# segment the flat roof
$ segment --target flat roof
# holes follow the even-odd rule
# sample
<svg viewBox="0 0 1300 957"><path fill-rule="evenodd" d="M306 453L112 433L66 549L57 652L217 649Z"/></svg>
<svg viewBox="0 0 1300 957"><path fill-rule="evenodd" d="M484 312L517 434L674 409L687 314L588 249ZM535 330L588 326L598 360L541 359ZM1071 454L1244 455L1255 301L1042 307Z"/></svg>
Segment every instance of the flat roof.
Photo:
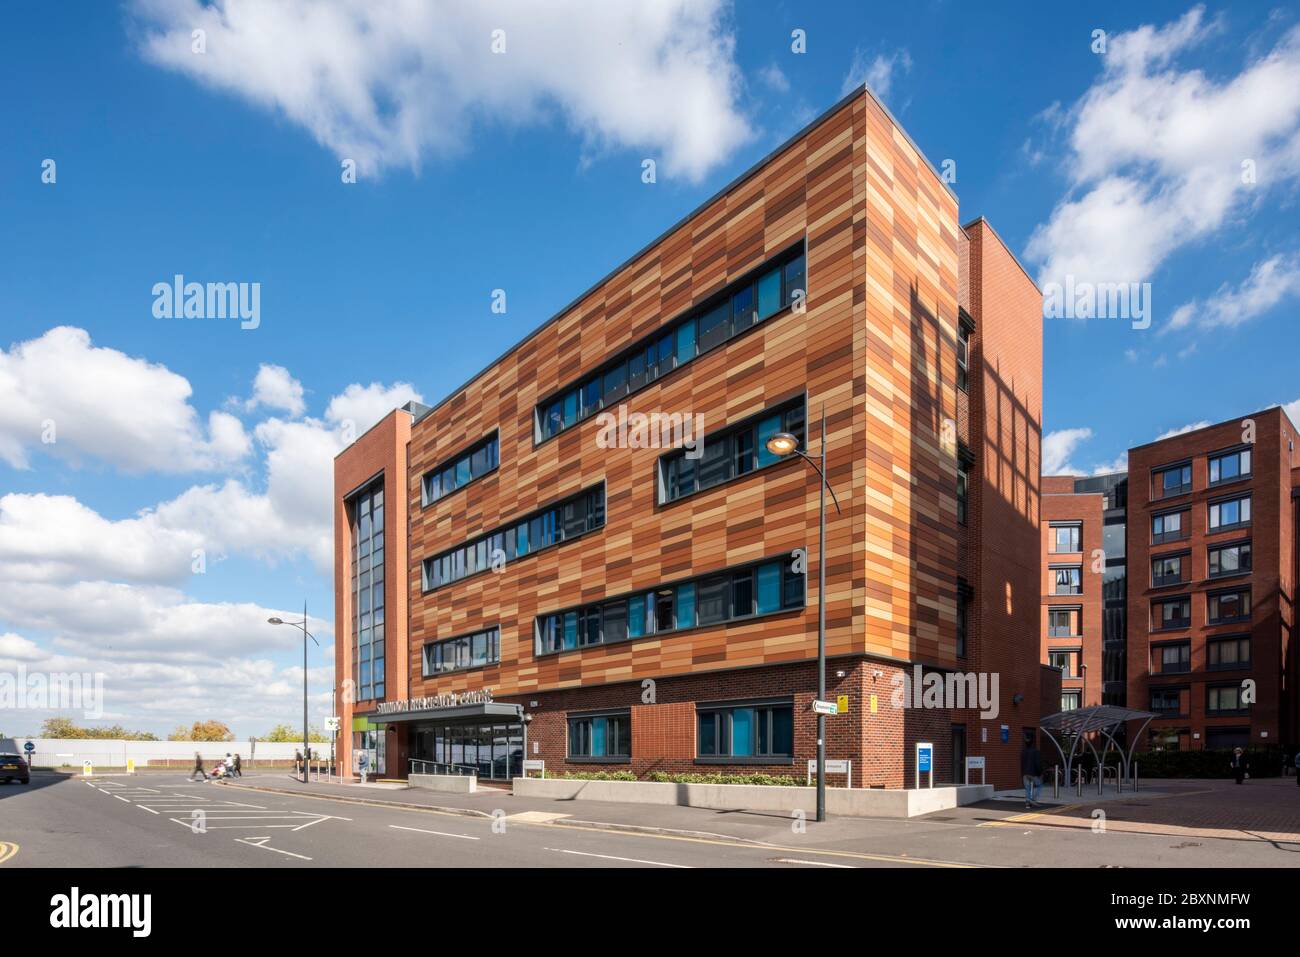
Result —
<svg viewBox="0 0 1300 957"><path fill-rule="evenodd" d="M708 206L755 175L791 145L807 135L859 96L866 94L882 110L933 174L936 180L956 201L957 195L889 109L867 84L863 83L838 100L830 107L698 205L548 318L469 378L416 416L413 424L417 424L551 325L570 312L595 291L705 210Z"/></svg>
<svg viewBox="0 0 1300 957"><path fill-rule="evenodd" d="M1265 408L1231 417L1227 419L1163 437L1142 444L1131 446L1130 450L1143 449L1186 436L1239 422L1244 419L1262 415L1270 412L1277 411L1291 424L1292 428L1299 430L1291 419L1284 406L1277 404Z"/></svg>

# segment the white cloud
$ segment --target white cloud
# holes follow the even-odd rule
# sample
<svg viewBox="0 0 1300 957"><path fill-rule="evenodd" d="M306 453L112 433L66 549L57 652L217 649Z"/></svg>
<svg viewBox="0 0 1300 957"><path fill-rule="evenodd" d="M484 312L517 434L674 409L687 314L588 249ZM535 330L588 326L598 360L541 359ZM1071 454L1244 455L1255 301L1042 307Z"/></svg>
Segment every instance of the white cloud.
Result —
<svg viewBox="0 0 1300 957"><path fill-rule="evenodd" d="M1278 254L1255 264L1248 277L1234 288L1225 283L1213 295L1203 302L1196 300L1183 304L1175 310L1165 329L1184 328L1194 323L1204 327L1236 327L1270 310L1286 299L1300 295L1300 255L1286 255Z"/></svg>
<svg viewBox="0 0 1300 957"><path fill-rule="evenodd" d="M1088 428L1072 428L1049 432L1042 439L1042 475L1063 474L1074 474L1076 470L1069 464L1069 459L1080 444L1092 437L1092 430Z"/></svg>
<svg viewBox="0 0 1300 957"><path fill-rule="evenodd" d="M855 49L850 68L842 83L841 94L845 95L856 88L860 88L864 83L882 100L888 99L892 89L896 72L909 73L913 64L908 49L900 48L888 56L880 54L870 58L861 49Z"/></svg>
<svg viewBox="0 0 1300 957"><path fill-rule="evenodd" d="M250 452L250 441L238 419L222 411L210 412L206 432L189 400L192 390L188 380L163 367L112 349L93 346L86 330L57 326L38 338L14 344L7 353L0 349L0 459L15 468L30 468L30 454L38 448L75 465L94 458L132 473L151 471L168 473L223 468L235 464Z"/></svg>
<svg viewBox="0 0 1300 957"><path fill-rule="evenodd" d="M1092 475L1101 475L1119 472L1126 472L1128 468L1128 453L1126 449L1118 455L1115 459L1110 462L1105 462L1095 465L1092 471Z"/></svg>
<svg viewBox="0 0 1300 957"><path fill-rule="evenodd" d="M242 404L245 411L252 411L262 407L285 412L292 417L300 416L305 409L304 390L300 382L291 376L288 370L282 366L270 364L261 364L254 380L252 397Z"/></svg>
<svg viewBox="0 0 1300 957"><path fill-rule="evenodd" d="M1290 418L1293 424L1300 425L1300 398L1297 399L1283 405L1284 410Z"/></svg>
<svg viewBox="0 0 1300 957"><path fill-rule="evenodd" d="M1238 73L1218 82L1197 68L1177 69L1174 61L1219 31L1219 22L1206 23L1200 6L1162 28L1147 26L1110 37L1101 76L1062 119L1069 136L1068 172L1071 189L1027 243L1026 258L1040 265L1039 281L1043 284L1072 275L1079 281L1146 281L1174 251L1216 232L1231 217L1242 215L1267 190L1300 177L1300 28L1287 32L1268 53L1253 59ZM1251 184L1242 165L1251 162L1257 182Z"/></svg>
<svg viewBox="0 0 1300 957"><path fill-rule="evenodd" d="M422 396L409 383L399 382L389 386L374 381L367 386L352 383L339 395L333 397L326 408L325 419L338 426L354 428L357 437L392 410L410 401L422 402Z"/></svg>
<svg viewBox="0 0 1300 957"><path fill-rule="evenodd" d="M340 158L354 159L363 175L397 165L417 169L426 154L448 154L464 147L474 124L516 127L561 121L582 139L586 154L605 149L635 149L660 157L663 170L697 181L753 134L736 104L741 87L725 0L642 0L634 5L591 0L502 0L492 3L343 0L214 0L135 0L134 8L144 26L143 53L150 61L289 117ZM206 53L192 53L194 29L206 30ZM493 53L495 30L504 30L505 53Z"/></svg>
<svg viewBox="0 0 1300 957"><path fill-rule="evenodd" d="M789 80L778 65L772 63L758 70L758 78L763 84L776 92L781 93L787 92L790 88Z"/></svg>
<svg viewBox="0 0 1300 957"><path fill-rule="evenodd" d="M179 581L191 573L193 550L202 547L203 537L191 529L165 527L154 514L111 522L70 496L14 493L0 497L0 583L63 582L99 578L151 583Z"/></svg>
<svg viewBox="0 0 1300 957"><path fill-rule="evenodd" d="M1188 424L1168 430L1158 435L1154 441L1158 441L1176 436L1181 435L1207 427L1212 424L1208 421L1202 420L1200 421Z"/></svg>

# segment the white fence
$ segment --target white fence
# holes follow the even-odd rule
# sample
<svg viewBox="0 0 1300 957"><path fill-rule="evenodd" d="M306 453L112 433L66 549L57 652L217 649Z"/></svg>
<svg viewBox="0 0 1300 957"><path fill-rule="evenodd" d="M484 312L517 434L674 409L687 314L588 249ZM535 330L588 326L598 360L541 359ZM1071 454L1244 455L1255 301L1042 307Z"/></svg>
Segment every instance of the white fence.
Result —
<svg viewBox="0 0 1300 957"><path fill-rule="evenodd" d="M152 766L173 767L192 767L194 753L198 751L209 768L228 753L239 754L244 767L254 767L267 762L292 762L296 752L302 752L302 744L239 741L223 742L149 741L131 741L116 739L52 739L19 737L15 738L0 738L0 750L26 753L24 745L29 742L35 746L29 754L31 765L36 768L81 767L88 760L96 768L126 767L128 757L133 760L137 768ZM313 742L311 746L314 756L324 760L330 757L330 744Z"/></svg>

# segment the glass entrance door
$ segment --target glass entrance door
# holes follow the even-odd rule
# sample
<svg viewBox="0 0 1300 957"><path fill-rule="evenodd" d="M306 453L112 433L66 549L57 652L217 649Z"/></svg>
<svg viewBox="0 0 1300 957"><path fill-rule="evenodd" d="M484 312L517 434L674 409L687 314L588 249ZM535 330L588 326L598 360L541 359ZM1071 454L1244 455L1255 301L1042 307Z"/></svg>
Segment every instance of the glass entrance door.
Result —
<svg viewBox="0 0 1300 957"><path fill-rule="evenodd" d="M516 723L485 725L446 725L434 727L418 736L421 742L428 741L429 754L428 760L474 769L480 778L491 780L507 780L522 774L523 743L521 726Z"/></svg>

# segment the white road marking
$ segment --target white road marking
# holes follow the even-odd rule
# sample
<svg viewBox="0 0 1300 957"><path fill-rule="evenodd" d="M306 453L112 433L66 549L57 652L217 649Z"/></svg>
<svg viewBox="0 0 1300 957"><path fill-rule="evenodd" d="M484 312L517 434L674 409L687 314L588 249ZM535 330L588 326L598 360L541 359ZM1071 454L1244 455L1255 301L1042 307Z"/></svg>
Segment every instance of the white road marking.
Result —
<svg viewBox="0 0 1300 957"><path fill-rule="evenodd" d="M388 825L393 829L416 832L446 837L476 841L481 839L479 837L463 835L437 831L417 828L392 825Z"/></svg>
<svg viewBox="0 0 1300 957"><path fill-rule="evenodd" d="M239 839L235 839L236 842L272 851L300 859L309 861L313 858L269 846L265 842L270 840L269 836L266 837Z"/></svg>
<svg viewBox="0 0 1300 957"><path fill-rule="evenodd" d="M153 814L158 815L160 812L144 805L135 805Z"/></svg>
<svg viewBox="0 0 1300 957"><path fill-rule="evenodd" d="M806 860L789 858L778 858L773 861L779 863L838 868L854 869L853 865L841 864L823 861Z"/></svg>
<svg viewBox="0 0 1300 957"><path fill-rule="evenodd" d="M132 803L128 799L119 795L114 794L113 797L126 803Z"/></svg>
<svg viewBox="0 0 1300 957"><path fill-rule="evenodd" d="M572 850L553 848L544 849L566 854L625 862L683 869L692 869L689 865L627 858Z"/></svg>

